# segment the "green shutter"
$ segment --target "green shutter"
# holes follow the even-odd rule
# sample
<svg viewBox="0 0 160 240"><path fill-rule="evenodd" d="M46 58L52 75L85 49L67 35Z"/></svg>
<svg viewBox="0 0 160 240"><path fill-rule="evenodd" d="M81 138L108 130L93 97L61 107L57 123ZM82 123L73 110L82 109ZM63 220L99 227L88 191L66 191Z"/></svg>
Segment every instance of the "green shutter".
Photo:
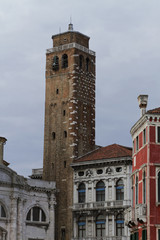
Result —
<svg viewBox="0 0 160 240"><path fill-rule="evenodd" d="M147 240L147 230L145 229L146 230L142 230L142 240Z"/></svg>

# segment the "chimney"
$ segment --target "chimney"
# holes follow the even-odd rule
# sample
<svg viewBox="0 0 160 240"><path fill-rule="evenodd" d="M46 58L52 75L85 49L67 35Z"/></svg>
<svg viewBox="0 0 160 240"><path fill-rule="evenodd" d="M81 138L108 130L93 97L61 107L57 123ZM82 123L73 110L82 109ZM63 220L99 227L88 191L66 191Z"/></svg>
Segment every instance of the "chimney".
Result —
<svg viewBox="0 0 160 240"><path fill-rule="evenodd" d="M3 163L4 158L3 160L3 154L4 144L6 143L7 139L3 137L0 137L0 164L4 164Z"/></svg>
<svg viewBox="0 0 160 240"><path fill-rule="evenodd" d="M71 22L68 26L68 31L73 31L73 24Z"/></svg>
<svg viewBox="0 0 160 240"><path fill-rule="evenodd" d="M141 110L141 117L146 113L146 109L148 101L148 95L139 95L137 99L138 99L139 107Z"/></svg>

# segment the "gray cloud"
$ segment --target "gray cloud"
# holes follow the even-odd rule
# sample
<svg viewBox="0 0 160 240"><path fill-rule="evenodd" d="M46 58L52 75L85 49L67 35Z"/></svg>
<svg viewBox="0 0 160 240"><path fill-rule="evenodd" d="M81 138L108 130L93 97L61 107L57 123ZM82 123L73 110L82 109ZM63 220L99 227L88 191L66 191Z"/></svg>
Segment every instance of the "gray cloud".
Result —
<svg viewBox="0 0 160 240"><path fill-rule="evenodd" d="M12 164L10 166L21 174L29 175L32 168L42 167L43 155L44 108L45 90L45 49L52 47L51 35L66 31L71 15L74 26L74 29L83 33L91 37L90 42L90 48L96 51L97 57L96 114L96 143L104 146L109 144L116 143L131 146L132 142L129 131L131 127L138 119L140 114L138 109L137 96L142 93L149 94L149 109L159 106L159 93L160 83L159 79L160 47L160 17L159 13L160 7L160 2L157 0L137 0L133 1L129 0L120 0L82 1L28 0L1 0L0 7L0 44L1 48L0 61L0 71L1 75L0 86L0 135L5 136L8 140L5 149L5 159Z"/></svg>

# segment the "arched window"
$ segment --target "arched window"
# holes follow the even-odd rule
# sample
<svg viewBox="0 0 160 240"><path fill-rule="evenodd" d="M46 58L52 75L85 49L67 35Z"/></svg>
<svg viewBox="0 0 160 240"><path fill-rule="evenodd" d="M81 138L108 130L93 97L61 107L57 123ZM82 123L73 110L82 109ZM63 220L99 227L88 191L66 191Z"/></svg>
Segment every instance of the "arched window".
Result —
<svg viewBox="0 0 160 240"><path fill-rule="evenodd" d="M122 213L121 213L117 215L116 220L116 236L123 236L124 234L124 218Z"/></svg>
<svg viewBox="0 0 160 240"><path fill-rule="evenodd" d="M63 54L62 59L62 68L67 68L68 66L68 58L67 54Z"/></svg>
<svg viewBox="0 0 160 240"><path fill-rule="evenodd" d="M138 204L138 177L136 177L135 190L136 204Z"/></svg>
<svg viewBox="0 0 160 240"><path fill-rule="evenodd" d="M39 207L34 207L30 209L27 215L27 216L26 220L29 221L44 222L46 221L46 217L44 211Z"/></svg>
<svg viewBox="0 0 160 240"><path fill-rule="evenodd" d="M99 237L104 237L105 235L105 225L106 219L104 215L98 215L96 219L96 236Z"/></svg>
<svg viewBox="0 0 160 240"><path fill-rule="evenodd" d="M81 183L78 188L78 202L80 203L84 203L85 201L85 184L83 183Z"/></svg>
<svg viewBox="0 0 160 240"><path fill-rule="evenodd" d="M0 203L0 217L2 218L6 218L6 213L4 208Z"/></svg>
<svg viewBox="0 0 160 240"><path fill-rule="evenodd" d="M88 73L89 69L89 58L86 58L86 70Z"/></svg>
<svg viewBox="0 0 160 240"><path fill-rule="evenodd" d="M105 201L105 185L103 181L99 181L96 185L96 199L97 203L99 201Z"/></svg>
<svg viewBox="0 0 160 240"><path fill-rule="evenodd" d="M117 181L116 186L116 200L124 200L124 185L122 179L121 179Z"/></svg>
<svg viewBox="0 0 160 240"><path fill-rule="evenodd" d="M78 221L78 237L80 238L84 238L86 234L86 220L84 216L81 216Z"/></svg>
<svg viewBox="0 0 160 240"><path fill-rule="evenodd" d="M160 172L158 172L158 202L160 202Z"/></svg>
<svg viewBox="0 0 160 240"><path fill-rule="evenodd" d="M59 68L59 60L58 56L54 56L53 61L53 65L52 66L53 70L58 70Z"/></svg>
<svg viewBox="0 0 160 240"><path fill-rule="evenodd" d="M81 54L79 57L79 68L82 69L83 67L83 56Z"/></svg>
<svg viewBox="0 0 160 240"><path fill-rule="evenodd" d="M143 177L143 203L146 203L146 175L144 170Z"/></svg>

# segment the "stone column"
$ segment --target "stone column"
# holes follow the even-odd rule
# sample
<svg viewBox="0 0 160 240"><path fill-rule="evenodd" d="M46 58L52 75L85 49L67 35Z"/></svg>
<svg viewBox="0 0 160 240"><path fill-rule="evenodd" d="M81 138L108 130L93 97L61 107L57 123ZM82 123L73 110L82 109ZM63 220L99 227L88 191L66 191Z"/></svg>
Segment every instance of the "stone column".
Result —
<svg viewBox="0 0 160 240"><path fill-rule="evenodd" d="M115 179L112 179L112 201L115 201L116 199L116 194L115 183Z"/></svg>
<svg viewBox="0 0 160 240"><path fill-rule="evenodd" d="M78 203L78 193L77 189L78 187L78 183L74 183L74 191L73 195L74 197L73 201L74 205L76 203Z"/></svg>
<svg viewBox="0 0 160 240"><path fill-rule="evenodd" d="M49 215L49 223L50 221L49 228L49 232L47 240L54 240L55 238L55 208L56 200L55 202L54 192L51 196L50 200Z"/></svg>
<svg viewBox="0 0 160 240"><path fill-rule="evenodd" d="M77 230L77 220L75 216L74 215L73 222L73 228L74 226L73 233L73 237L76 238L78 237Z"/></svg>
<svg viewBox="0 0 160 240"><path fill-rule="evenodd" d="M127 178L125 177L123 178L124 186L124 200L127 200L128 199L127 196L128 189Z"/></svg>
<svg viewBox="0 0 160 240"><path fill-rule="evenodd" d="M11 217L10 232L10 239L15 240L17 240L17 201L18 197L16 196L12 196L11 199Z"/></svg>
<svg viewBox="0 0 160 240"><path fill-rule="evenodd" d="M23 236L22 238L23 234L23 223L25 220L23 217L23 200L19 198L18 199L18 207L17 212L18 212L17 227L17 235L18 239L23 239Z"/></svg>
<svg viewBox="0 0 160 240"><path fill-rule="evenodd" d="M108 236L109 235L108 228L108 215L106 215L106 225L105 223L106 232L105 236Z"/></svg>
<svg viewBox="0 0 160 240"><path fill-rule="evenodd" d="M3 164L3 159L4 161L3 156L4 144L6 143L7 139L3 137L0 137L0 164Z"/></svg>
<svg viewBox="0 0 160 240"><path fill-rule="evenodd" d="M109 201L108 187L108 181L106 181L105 187L106 185L105 192L105 200L106 202Z"/></svg>
<svg viewBox="0 0 160 240"><path fill-rule="evenodd" d="M88 186L88 182L86 182L85 186L86 186L85 199L86 204L88 201L89 203L89 198L88 193L89 195Z"/></svg>
<svg viewBox="0 0 160 240"><path fill-rule="evenodd" d="M112 216L112 236L115 236L115 232L116 234L115 229L115 218L113 214Z"/></svg>

